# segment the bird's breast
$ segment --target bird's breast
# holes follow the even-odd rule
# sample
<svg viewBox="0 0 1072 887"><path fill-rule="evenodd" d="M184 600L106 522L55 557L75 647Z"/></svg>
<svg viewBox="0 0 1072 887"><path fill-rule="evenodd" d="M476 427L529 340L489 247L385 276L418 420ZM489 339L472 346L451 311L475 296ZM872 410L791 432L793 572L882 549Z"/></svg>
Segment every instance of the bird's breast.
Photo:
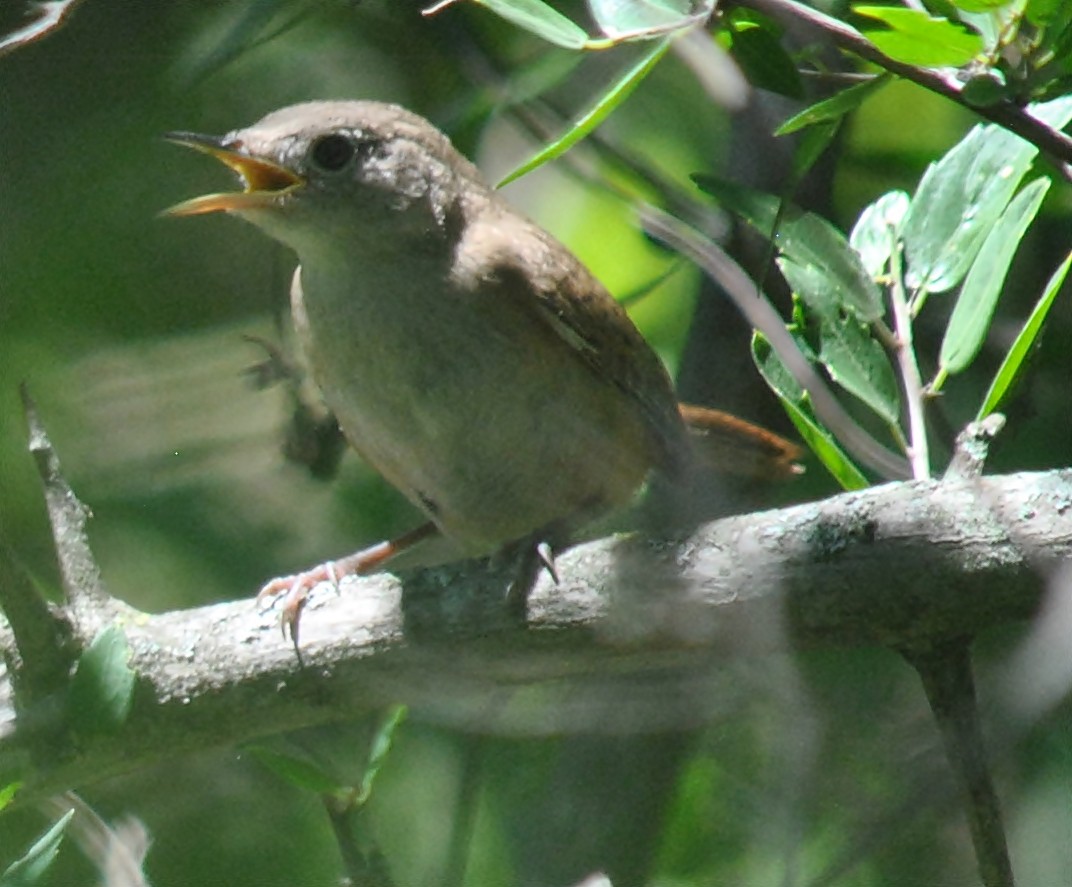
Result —
<svg viewBox="0 0 1072 887"><path fill-rule="evenodd" d="M307 266L296 274L292 300L296 329L319 386L350 442L362 456L472 554L482 553L580 512L625 502L640 484L651 463L647 432L634 404L590 369L562 339L502 298L458 288L436 268L401 261L391 269L355 268L352 274L327 275Z"/></svg>

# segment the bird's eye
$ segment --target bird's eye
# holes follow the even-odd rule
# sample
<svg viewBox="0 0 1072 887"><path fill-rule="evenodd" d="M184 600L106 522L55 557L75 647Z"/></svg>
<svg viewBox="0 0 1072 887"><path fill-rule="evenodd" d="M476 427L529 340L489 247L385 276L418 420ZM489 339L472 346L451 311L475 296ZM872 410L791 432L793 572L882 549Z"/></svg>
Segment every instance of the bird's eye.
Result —
<svg viewBox="0 0 1072 887"><path fill-rule="evenodd" d="M355 153L355 146L348 138L340 134L328 134L315 141L311 149L311 160L320 169L330 172L336 172L344 168L350 161Z"/></svg>

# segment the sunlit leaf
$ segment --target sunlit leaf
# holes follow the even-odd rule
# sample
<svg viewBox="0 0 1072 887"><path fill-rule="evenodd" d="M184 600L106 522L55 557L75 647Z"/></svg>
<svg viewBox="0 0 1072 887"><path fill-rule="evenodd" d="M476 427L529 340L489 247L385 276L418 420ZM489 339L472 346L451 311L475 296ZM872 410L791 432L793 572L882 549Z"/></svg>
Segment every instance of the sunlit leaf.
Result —
<svg viewBox="0 0 1072 887"><path fill-rule="evenodd" d="M582 50L588 42L588 35L582 28L550 6L540 0L473 0L513 24L553 44L569 49Z"/></svg>
<svg viewBox="0 0 1072 887"><path fill-rule="evenodd" d="M961 281L974 260L982 243L1014 193L1037 153L1037 148L994 124L975 127L939 161L930 165L919 183L902 230L908 262L906 281L910 289L941 293L950 289ZM1033 115L1054 127L1063 127L1072 116L1072 96L1067 96L1044 105L1031 107Z"/></svg>
<svg viewBox="0 0 1072 887"><path fill-rule="evenodd" d="M1052 275L1041 296L999 368L976 416L978 421L1000 408L1021 374L1042 330L1049 311L1062 287L1072 262L1071 252Z"/></svg>
<svg viewBox="0 0 1072 887"><path fill-rule="evenodd" d="M993 53L998 46L1002 32L1002 28L998 17L989 12L977 13L960 10L955 13L963 25L977 32L980 36L984 45L983 53Z"/></svg>
<svg viewBox="0 0 1072 887"><path fill-rule="evenodd" d="M958 9L968 12L989 12L1010 5L1017 0L953 0L953 5Z"/></svg>
<svg viewBox="0 0 1072 887"><path fill-rule="evenodd" d="M1049 179L1040 178L1030 183L1012 201L992 229L967 276L952 313L942 343L939 361L940 369L948 374L954 374L966 368L975 357L984 340L1013 257L1028 227L1036 215L1049 188Z"/></svg>
<svg viewBox="0 0 1072 887"><path fill-rule="evenodd" d="M574 124L562 137L548 145L534 156L501 180L496 187L502 187L545 163L558 157L593 131L632 91L654 67L669 47L671 41L664 39L656 43L601 97L599 101Z"/></svg>
<svg viewBox="0 0 1072 887"><path fill-rule="evenodd" d="M862 489L868 486L868 480L840 448L830 433L816 418L806 394L781 361L765 337L756 330L752 339L752 353L754 363L767 384L778 398L785 411L805 443L844 489Z"/></svg>
<svg viewBox="0 0 1072 887"><path fill-rule="evenodd" d="M132 703L135 680L135 673L129 667L130 648L125 633L118 625L113 624L101 631L79 659L69 688L68 705L73 725L80 732L86 734L115 733L126 720Z"/></svg>
<svg viewBox="0 0 1072 887"><path fill-rule="evenodd" d="M20 780L16 780L4 785L0 790L0 812L11 804L24 783Z"/></svg>
<svg viewBox="0 0 1072 887"><path fill-rule="evenodd" d="M951 289L962 280L986 237L1029 168L1037 150L1006 131L990 126L977 126L941 159L928 167L917 187L903 230L908 265L906 281L910 289L942 292Z"/></svg>
<svg viewBox="0 0 1072 887"><path fill-rule="evenodd" d="M632 0L587 0L593 18L602 32L611 38L616 39L632 36L652 35L689 26L705 19L710 15L714 5L714 0Z"/></svg>
<svg viewBox="0 0 1072 887"><path fill-rule="evenodd" d="M0 887L27 887L40 883L46 872L54 860L65 832L74 815L75 810L71 809L52 825L32 846L25 855L11 865L0 876Z"/></svg>
<svg viewBox="0 0 1072 887"><path fill-rule="evenodd" d="M907 64L923 66L960 66L968 63L984 50L984 42L979 34L947 19L934 17L920 10L897 7L860 5L852 7L853 13L883 22L889 30L863 29L862 33L887 56Z"/></svg>
<svg viewBox="0 0 1072 887"><path fill-rule="evenodd" d="M370 746L367 764L363 773L357 802L363 804L369 799L375 780L393 745L395 735L399 726L407 716L408 710L405 705L395 705L388 710L378 727Z"/></svg>
<svg viewBox="0 0 1072 887"><path fill-rule="evenodd" d="M728 210L738 215L754 227L764 236L770 238L777 219L778 226L773 238L776 249L799 265L805 267L813 265L822 270L829 283L829 289L821 293L822 304L814 307L826 314L845 308L852 311L863 321L870 322L882 316L881 296L875 283L842 233L824 218L792 206L784 207L779 220L780 200L703 174L692 177L702 189L713 196Z"/></svg>
<svg viewBox="0 0 1072 887"><path fill-rule="evenodd" d="M898 190L886 193L864 209L861 213L849 237L849 242L860 257L861 262L873 278L878 278L884 271L900 232L905 217L910 207L910 199L907 193Z"/></svg>
<svg viewBox="0 0 1072 887"><path fill-rule="evenodd" d="M888 74L883 74L843 90L832 96L816 103L796 114L780 125L775 131L775 135L781 136L818 123L837 120L854 110L867 98L889 82L891 78Z"/></svg>

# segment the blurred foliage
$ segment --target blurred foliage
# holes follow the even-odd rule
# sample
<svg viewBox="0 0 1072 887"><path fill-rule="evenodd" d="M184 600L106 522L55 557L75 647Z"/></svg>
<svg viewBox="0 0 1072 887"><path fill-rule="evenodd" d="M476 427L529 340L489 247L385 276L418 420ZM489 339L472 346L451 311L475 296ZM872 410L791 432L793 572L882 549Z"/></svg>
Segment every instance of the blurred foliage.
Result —
<svg viewBox="0 0 1072 887"><path fill-rule="evenodd" d="M235 0L152 5L134 0L85 0L62 30L0 58L5 117L0 139L0 531L45 588L56 584L43 508L25 441L15 385L28 382L76 491L93 508L92 536L110 591L141 609L162 610L249 595L268 577L409 528L414 516L402 499L350 456L333 484L314 479L279 455L287 402L281 391L255 392L240 372L263 357L242 335L285 338L284 305L293 259L257 233L222 217L191 225L155 218L163 207L219 184L219 173L160 140L167 129L223 132L300 99L349 97L398 101L431 118L496 180L569 128L563 123L536 142L506 112L536 94L566 120L578 119L651 48L627 44L583 57L525 34L476 5L460 3L422 19L420 3L391 0ZM576 729L591 739L477 737L412 716L397 730L366 807L379 844L399 885L438 883L465 838L467 884L525 883L525 859L563 854L601 825L618 825L618 849L656 884L973 885L975 869L953 786L922 696L910 670L889 652L857 649L727 661L712 667L711 697L696 701L705 728L643 738L646 757L630 757L629 738L576 712ZM320 797L268 773L243 754L220 749L84 789L87 799L107 818L136 813L155 837L146 865L155 884L325 885L338 883L339 850ZM1036 721L1009 715L1009 670L1023 632L1012 629L983 643L978 659L1019 883L1044 887L1072 881L1067 838L1072 827L1072 710L1067 701ZM662 276L674 259L638 233L631 207L615 190L654 196L649 183L612 155L582 153L599 175L579 178L564 163L543 168L508 187L508 196L572 247L612 289L623 296ZM834 147L833 221L844 232L873 200L895 189L913 193L927 165L955 144L974 121L966 110L901 81L864 99ZM683 190L694 172L733 181L739 171L728 143L754 112L768 132L802 105L768 123L770 105L751 106L737 120L713 105L682 56L671 52L606 120L598 135ZM946 443L982 400L994 373L1068 248L1069 189L1056 186L1016 257L980 356L936 406L936 422ZM1057 296L1032 364L1006 408L1011 417L992 464L1006 470L1067 465L1072 457L1066 340L1072 333L1068 299ZM1047 99L1067 90L1067 5L1028 0L1026 17L983 34L1004 94ZM631 309L637 322L671 367L677 367L697 302L696 273L671 274ZM737 9L726 44L748 74L786 94L801 89L793 70L810 48L771 55L780 38ZM40 819L27 812L0 818L1 867L44 831ZM361 775L369 762L367 726L320 736ZM65 848L55 863L52 884L93 883L92 866ZM922 353L938 354L947 316L916 329ZM835 486L814 468L805 482L776 496L819 496ZM717 380L727 394L756 375L744 357L738 377ZM589 22L585 5L555 4L573 22Z"/></svg>

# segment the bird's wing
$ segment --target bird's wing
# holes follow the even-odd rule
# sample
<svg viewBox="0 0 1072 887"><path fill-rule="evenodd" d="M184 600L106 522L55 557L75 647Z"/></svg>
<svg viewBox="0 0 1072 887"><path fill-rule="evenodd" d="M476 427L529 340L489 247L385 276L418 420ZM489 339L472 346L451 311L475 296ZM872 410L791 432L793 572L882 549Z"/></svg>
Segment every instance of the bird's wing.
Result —
<svg viewBox="0 0 1072 887"><path fill-rule="evenodd" d="M650 430L659 467L674 474L684 468L689 444L667 370L619 304L579 260L548 233L512 210L497 212L493 204L475 223L471 223L458 253L477 258L462 271L498 285L493 287L497 298L513 298L534 320L547 326L601 378L618 389L637 404Z"/></svg>

